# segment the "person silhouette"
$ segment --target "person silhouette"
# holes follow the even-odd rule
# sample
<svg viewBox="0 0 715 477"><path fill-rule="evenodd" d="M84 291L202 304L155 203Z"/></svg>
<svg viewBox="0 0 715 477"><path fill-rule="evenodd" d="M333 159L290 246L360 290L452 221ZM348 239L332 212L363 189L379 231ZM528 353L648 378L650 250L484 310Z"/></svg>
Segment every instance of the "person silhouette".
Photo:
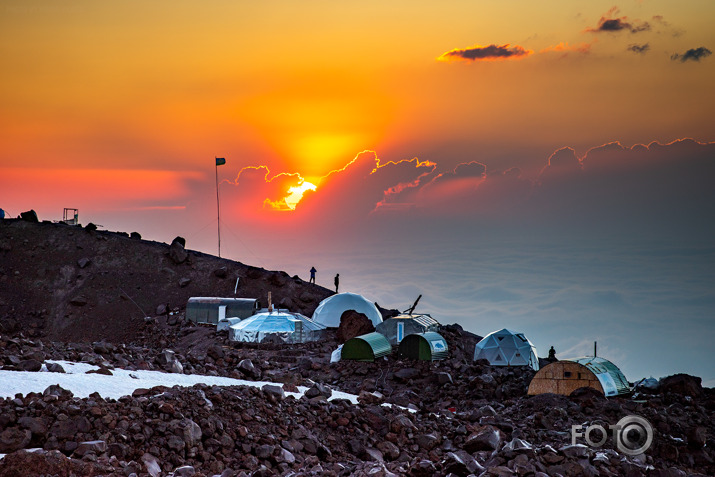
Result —
<svg viewBox="0 0 715 477"><path fill-rule="evenodd" d="M317 271L313 265L310 270L310 278L309 283L311 283L315 284L316 282L316 273Z"/></svg>
<svg viewBox="0 0 715 477"><path fill-rule="evenodd" d="M553 346L552 345L548 353L548 358L546 358L550 361L557 361L556 355L555 354L555 350Z"/></svg>
<svg viewBox="0 0 715 477"><path fill-rule="evenodd" d="M339 274L336 274L334 281L335 287L335 291L336 295L338 293L339 285Z"/></svg>

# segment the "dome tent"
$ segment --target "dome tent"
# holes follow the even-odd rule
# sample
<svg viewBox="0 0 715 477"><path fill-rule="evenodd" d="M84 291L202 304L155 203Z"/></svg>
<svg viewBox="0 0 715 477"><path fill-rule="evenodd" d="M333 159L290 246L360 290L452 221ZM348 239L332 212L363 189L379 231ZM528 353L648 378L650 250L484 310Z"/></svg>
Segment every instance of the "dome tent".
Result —
<svg viewBox="0 0 715 477"><path fill-rule="evenodd" d="M552 393L568 395L575 390L582 387L591 387L601 392L606 396L612 396L630 393L630 385L621 370L609 360L599 357L583 357L558 361L544 366L533 378L528 389L528 394L533 395L545 393Z"/></svg>
<svg viewBox="0 0 715 477"><path fill-rule="evenodd" d="M310 341L315 341L321 338L325 327L298 313L293 313L283 310L270 312L261 312L229 327L229 340L245 342L263 342L266 338L286 343L300 343Z"/></svg>
<svg viewBox="0 0 715 477"><path fill-rule="evenodd" d="M343 313L349 310L355 310L356 312L365 314L375 327L382 322L382 316L374 304L358 294L350 293L339 293L331 296L323 300L318 306L313 314L312 320L326 327L336 328L340 326L340 320Z"/></svg>
<svg viewBox="0 0 715 477"><path fill-rule="evenodd" d="M491 365L504 366L529 366L538 371L539 367L537 354L534 345L527 339L523 333L515 332L505 328L498 331L494 331L483 338L475 347L474 360L483 359L488 360Z"/></svg>

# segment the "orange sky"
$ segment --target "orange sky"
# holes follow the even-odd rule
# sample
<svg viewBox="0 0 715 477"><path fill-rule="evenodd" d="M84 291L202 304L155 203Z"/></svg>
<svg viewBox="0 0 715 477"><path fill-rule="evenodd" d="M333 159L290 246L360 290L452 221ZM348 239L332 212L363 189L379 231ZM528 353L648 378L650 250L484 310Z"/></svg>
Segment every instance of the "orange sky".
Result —
<svg viewBox="0 0 715 477"><path fill-rule="evenodd" d="M627 145L692 137L701 141L713 141L715 58L671 59L696 48L715 48L715 4L709 1L631 1L615 6L609 2L449 2L223 2L72 2L11 0L4 3L0 23L0 181L2 205L13 214L31 206L49 215L59 214L58 203L76 203L92 212L108 206L95 200L96 178L100 170L117 206L186 205L213 187L212 157L227 157L221 178L233 180L243 167L267 165L272 173L297 173L312 183L349 162L363 149L374 150L384 161L417 158L434 162L446 170L475 159L499 171L516 165L533 177L553 150L570 145L580 152L616 139ZM467 52L461 61L437 61L450 51ZM597 31L605 19L618 23L619 31ZM488 56L501 49L525 53L511 56Z"/></svg>

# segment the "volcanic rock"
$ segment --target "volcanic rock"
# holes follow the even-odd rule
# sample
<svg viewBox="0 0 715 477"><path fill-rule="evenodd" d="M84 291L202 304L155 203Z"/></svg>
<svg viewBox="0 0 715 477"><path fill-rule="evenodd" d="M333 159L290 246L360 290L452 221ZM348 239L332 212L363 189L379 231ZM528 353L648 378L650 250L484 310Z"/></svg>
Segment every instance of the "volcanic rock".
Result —
<svg viewBox="0 0 715 477"><path fill-rule="evenodd" d="M0 433L0 453L9 453L25 447L29 444L32 436L30 430L25 429L21 429L17 427L11 427L4 430Z"/></svg>
<svg viewBox="0 0 715 477"><path fill-rule="evenodd" d="M36 213L33 209L29 210L31 211L21 212L20 216L22 220L24 220L28 222L37 223L39 222L38 217Z"/></svg>
<svg viewBox="0 0 715 477"><path fill-rule="evenodd" d="M340 322L337 333L337 338L339 343L343 343L346 341L355 337L375 331L375 328L370 319L365 314L352 310L347 310L341 315Z"/></svg>
<svg viewBox="0 0 715 477"><path fill-rule="evenodd" d="M663 393L672 393L694 397L698 397L702 395L703 391L701 378L684 374L677 374L660 379L660 391Z"/></svg>
<svg viewBox="0 0 715 477"><path fill-rule="evenodd" d="M185 262L188 258L188 254L185 250L183 245L178 241L175 240L169 247L169 256L172 261L176 264L180 264Z"/></svg>

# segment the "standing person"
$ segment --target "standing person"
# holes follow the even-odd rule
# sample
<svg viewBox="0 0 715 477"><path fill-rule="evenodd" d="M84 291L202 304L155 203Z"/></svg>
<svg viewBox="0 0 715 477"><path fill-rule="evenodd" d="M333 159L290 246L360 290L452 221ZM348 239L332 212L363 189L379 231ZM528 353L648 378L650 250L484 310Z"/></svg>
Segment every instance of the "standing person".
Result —
<svg viewBox="0 0 715 477"><path fill-rule="evenodd" d="M336 274L334 281L335 287L335 291L336 295L338 293L339 283L339 274Z"/></svg>
<svg viewBox="0 0 715 477"><path fill-rule="evenodd" d="M309 283L311 283L315 284L316 282L316 273L317 271L313 265L310 270L310 278Z"/></svg>

